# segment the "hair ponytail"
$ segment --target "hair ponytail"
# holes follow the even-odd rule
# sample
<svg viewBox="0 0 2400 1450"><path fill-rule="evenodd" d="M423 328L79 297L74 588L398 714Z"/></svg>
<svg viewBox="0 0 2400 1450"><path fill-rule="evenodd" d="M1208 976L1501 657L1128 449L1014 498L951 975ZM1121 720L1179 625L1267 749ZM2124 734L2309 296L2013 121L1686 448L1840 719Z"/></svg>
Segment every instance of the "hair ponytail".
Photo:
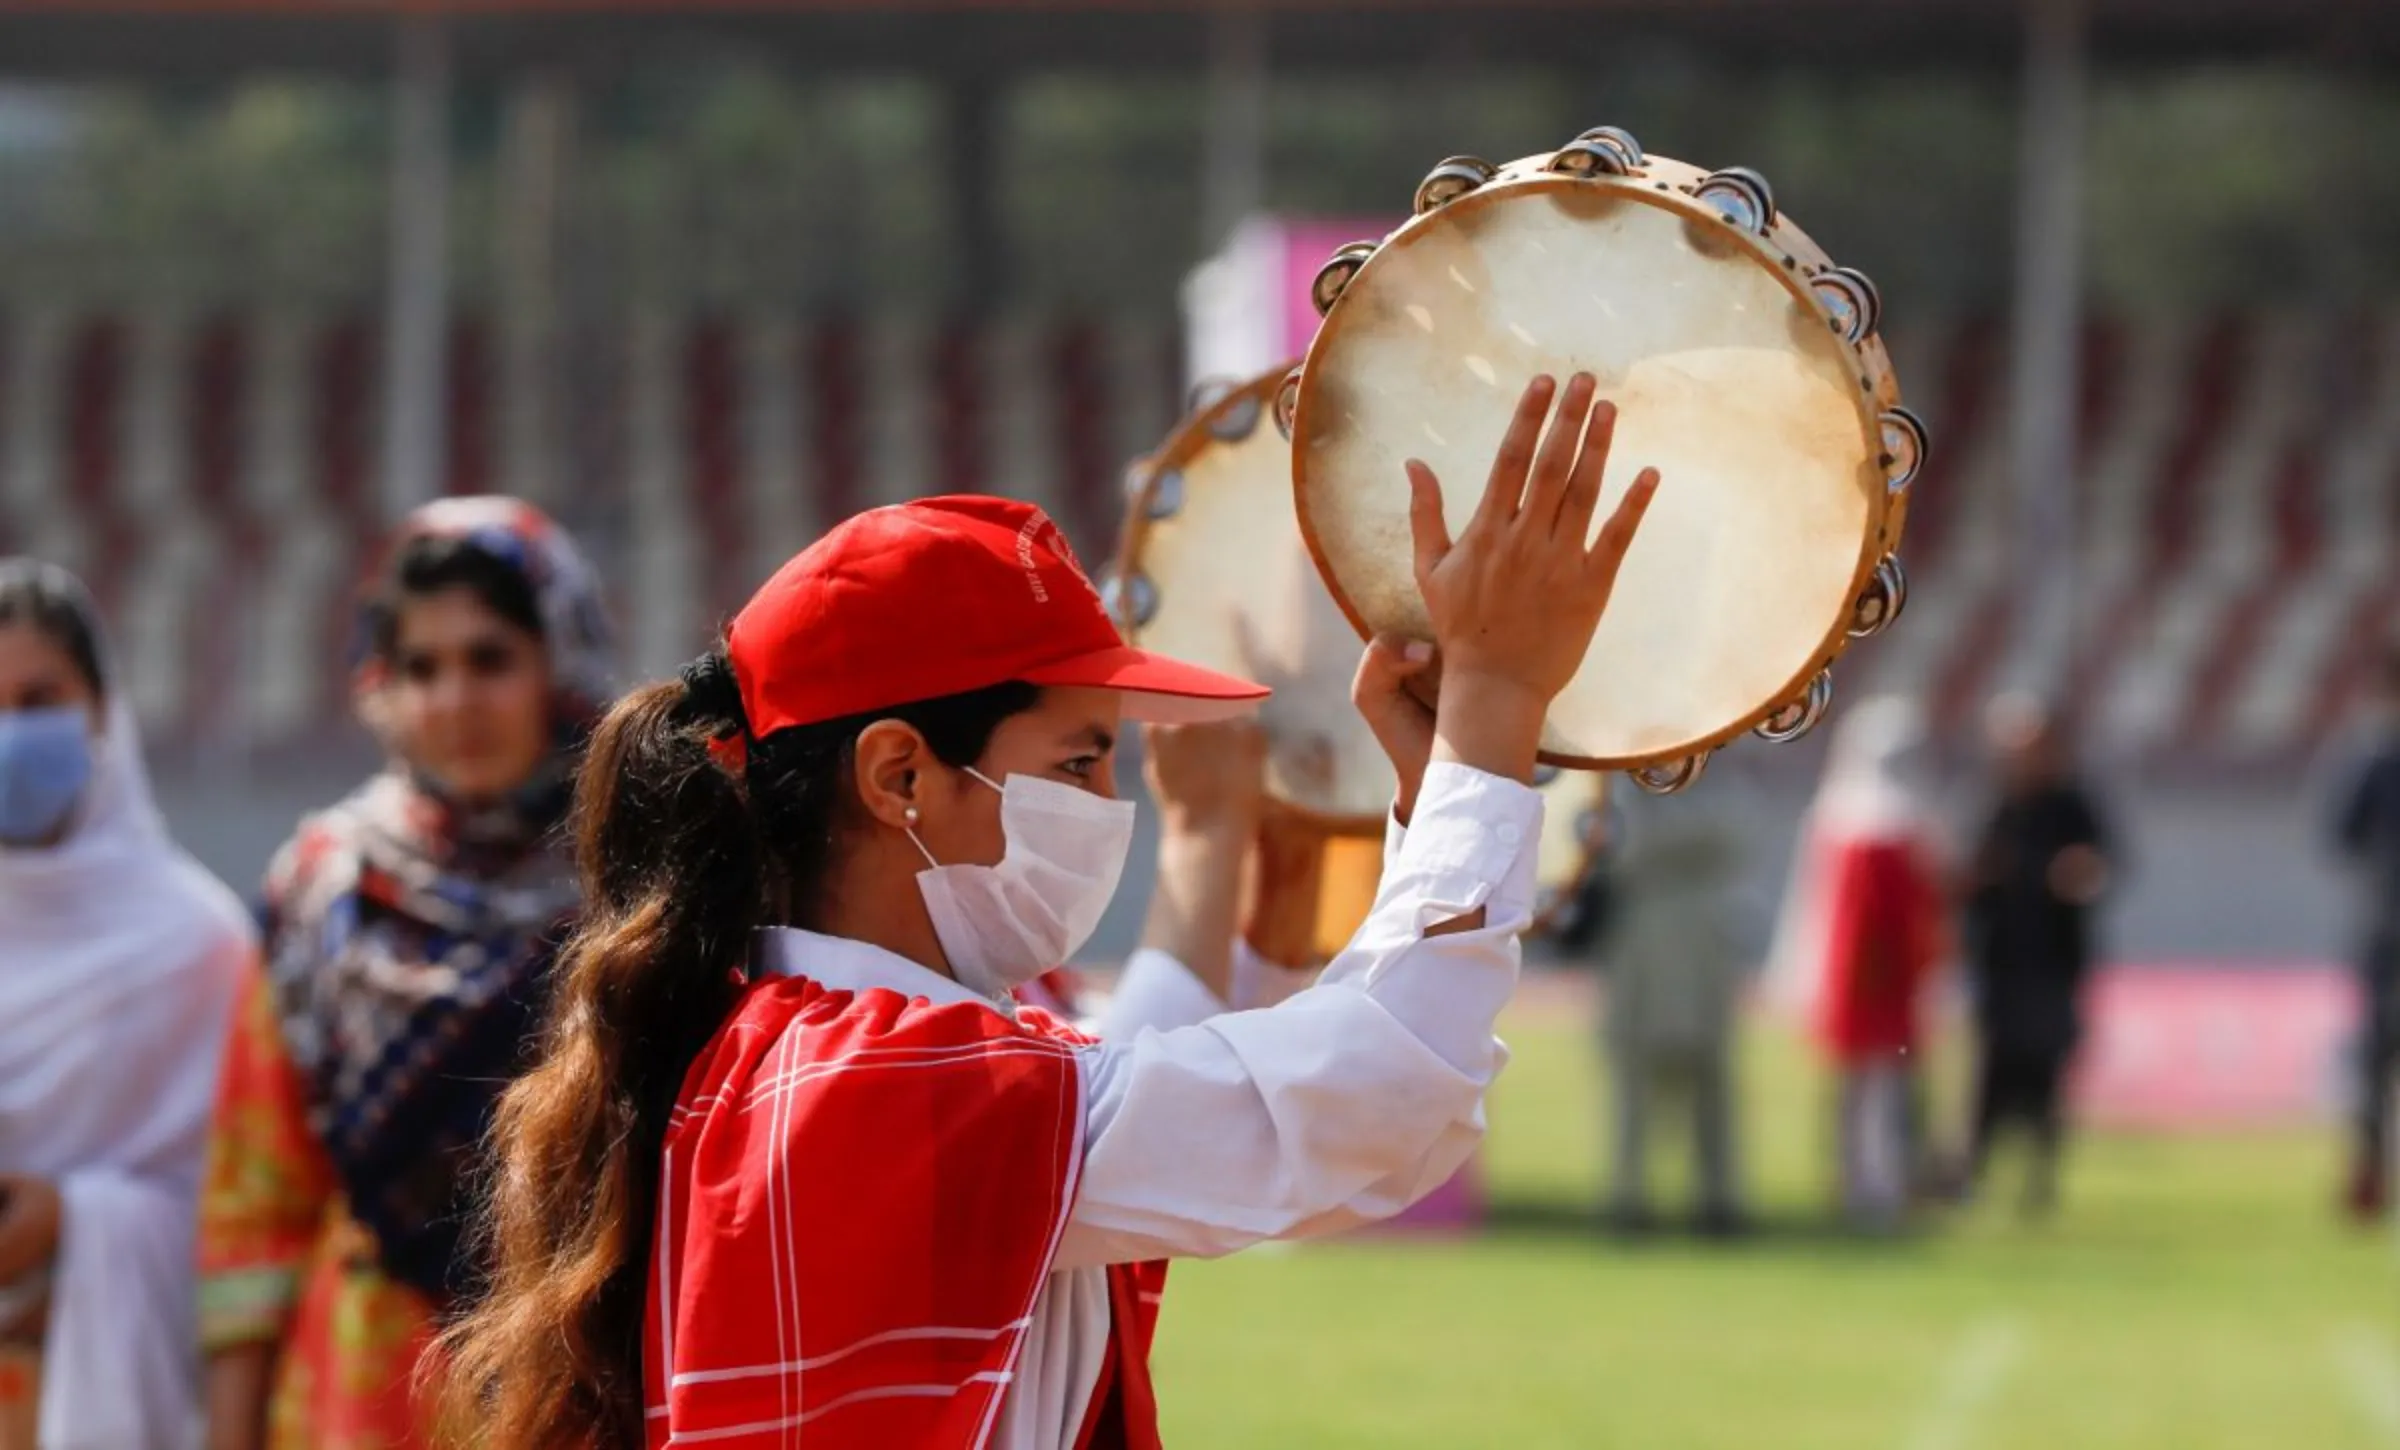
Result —
<svg viewBox="0 0 2400 1450"><path fill-rule="evenodd" d="M689 666L679 682L651 685L620 700L592 733L580 772L572 818L585 897L582 921L561 952L541 1062L502 1095L489 1142L492 1181L484 1228L493 1267L483 1302L444 1335L442 1424L448 1441L511 1450L637 1450L644 1442L641 1370L643 1298L666 1124L689 1067L735 1007L752 934L761 925L812 920L843 817L855 738L869 722L894 718L917 729L936 758L956 767L975 762L1001 721L1034 705L1041 690L1016 682L748 739L738 687L721 651Z"/></svg>
<svg viewBox="0 0 2400 1450"><path fill-rule="evenodd" d="M644 1278L665 1126L685 1072L734 1007L751 934L769 909L771 871L744 783L712 760L709 739L739 730L739 705L697 668L686 682L650 685L618 701L589 738L571 816L585 896L581 921L559 955L542 1060L501 1097L491 1134L492 1174L486 1225L492 1274L481 1306L445 1334L443 1423L453 1441L525 1450L628 1450L643 1443L639 1356Z"/></svg>

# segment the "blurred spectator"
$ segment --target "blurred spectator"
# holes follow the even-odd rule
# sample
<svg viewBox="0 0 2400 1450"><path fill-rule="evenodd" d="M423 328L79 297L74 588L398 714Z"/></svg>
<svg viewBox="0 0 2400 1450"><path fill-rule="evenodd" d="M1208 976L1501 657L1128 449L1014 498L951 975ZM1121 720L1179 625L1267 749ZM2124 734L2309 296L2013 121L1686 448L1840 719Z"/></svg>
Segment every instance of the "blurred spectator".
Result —
<svg viewBox="0 0 2400 1450"><path fill-rule="evenodd" d="M1746 836L1738 783L1723 764L1687 794L1670 799L1636 796L1611 805L1604 818L1613 838L1607 860L1615 910L1596 946L1607 984L1604 1035L1613 1087L1616 1130L1609 1216L1624 1229L1645 1229L1653 1218L1647 1184L1649 1128L1667 1103L1689 1111L1694 1155L1695 1225L1704 1234L1732 1234L1746 1226L1739 1178L1738 1107L1734 1037L1742 980L1759 956L1755 914L1739 898Z"/></svg>
<svg viewBox="0 0 2400 1450"><path fill-rule="evenodd" d="M1779 993L1805 1012L1837 1076L1837 1173L1841 1213L1853 1226L1873 1232L1898 1228L1905 1218L1918 1172L1917 1111L1920 1000L1947 948L1940 882L1943 853L1924 781L1926 736L1920 711L1905 701L1887 698L1867 701L1844 715L1835 732L1824 780L1806 819L1769 969Z"/></svg>
<svg viewBox="0 0 2400 1450"><path fill-rule="evenodd" d="M562 823L580 743L608 697L610 659L597 582L571 540L535 510L509 499L447 499L412 514L362 612L361 712L391 751L391 763L342 802L306 820L270 868L266 886L266 969L240 1006L228 1050L202 1208L202 1335L210 1355L211 1450L414 1450L429 1443L430 1403L420 1407L411 1383L440 1316L478 1271L463 1229L473 1213L472 1164L497 1097L520 1068L548 997L548 967L580 894Z"/></svg>
<svg viewBox="0 0 2400 1450"><path fill-rule="evenodd" d="M2361 989L2361 1072L2348 1208L2361 1219L2380 1215L2389 1197L2389 1115L2396 1058L2400 1058L2400 642L2385 654L2366 748L2338 800L2335 838L2342 855L2358 869L2364 931L2357 960Z"/></svg>
<svg viewBox="0 0 2400 1450"><path fill-rule="evenodd" d="M190 1243L223 1022L257 945L241 903L172 843L154 806L123 682L110 675L98 620L84 589L61 569L24 559L0 560L0 1371L0 1445L58 1450L191 1450L200 1428Z"/></svg>
<svg viewBox="0 0 2400 1450"><path fill-rule="evenodd" d="M1613 854L1611 816L1616 807L1611 802L1581 809L1575 824L1575 840L1580 856L1573 878L1560 887L1536 917L1532 930L1560 957L1577 962L1592 961L1613 924L1618 895ZM1564 809L1564 802L1554 800L1551 809Z"/></svg>
<svg viewBox="0 0 2400 1450"><path fill-rule="evenodd" d="M1965 905L1966 945L1973 981L1979 1063L1967 1176L1969 1191L1979 1182L1998 1133L2013 1124L2030 1132L2035 1150L2022 1204L2029 1213L2047 1212L2054 1204L2066 1121L2061 1085L2081 1034L2081 997L2092 957L2090 917L2112 882L2111 845L2100 809L2075 773L2049 713L2032 700L2010 697L1993 706L1989 729L2000 772L2000 795L1980 833L1969 873Z"/></svg>

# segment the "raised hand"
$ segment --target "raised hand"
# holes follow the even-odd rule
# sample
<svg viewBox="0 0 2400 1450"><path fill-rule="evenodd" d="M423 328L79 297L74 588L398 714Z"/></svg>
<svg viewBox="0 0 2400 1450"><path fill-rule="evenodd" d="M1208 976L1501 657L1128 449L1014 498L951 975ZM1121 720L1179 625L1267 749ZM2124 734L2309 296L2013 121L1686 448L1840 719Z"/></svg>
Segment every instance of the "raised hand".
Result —
<svg viewBox="0 0 2400 1450"><path fill-rule="evenodd" d="M1160 814L1158 871L1141 945L1167 953L1186 967L1223 1002L1231 993L1231 947L1238 928L1244 870L1266 805L1264 789L1265 734L1256 722L1247 719L1204 724L1146 726L1144 736L1146 777Z"/></svg>
<svg viewBox="0 0 2400 1450"><path fill-rule="evenodd" d="M1255 720L1241 719L1201 724L1146 726L1144 736L1144 770L1165 829L1172 831L1224 831L1246 842L1257 826L1264 799L1265 732Z"/></svg>
<svg viewBox="0 0 2400 1450"><path fill-rule="evenodd" d="M1379 635L1369 643L1352 681L1352 701L1394 767L1397 778L1396 814L1404 825L1410 818L1434 742L1436 715L1422 700L1435 697L1438 691L1424 687L1439 679L1439 662L1432 644Z"/></svg>
<svg viewBox="0 0 2400 1450"><path fill-rule="evenodd" d="M1596 384L1588 374L1571 378L1552 418L1555 380L1538 375L1527 388L1505 435L1475 513L1454 541L1446 528L1439 481L1421 461L1408 462L1416 581L1427 606L1442 664L1442 687L1436 712L1433 754L1497 774L1529 780L1546 709L1573 677L1590 644L1622 562L1659 481L1655 470L1643 469L1593 542L1587 546L1617 414L1613 404L1595 401Z"/></svg>

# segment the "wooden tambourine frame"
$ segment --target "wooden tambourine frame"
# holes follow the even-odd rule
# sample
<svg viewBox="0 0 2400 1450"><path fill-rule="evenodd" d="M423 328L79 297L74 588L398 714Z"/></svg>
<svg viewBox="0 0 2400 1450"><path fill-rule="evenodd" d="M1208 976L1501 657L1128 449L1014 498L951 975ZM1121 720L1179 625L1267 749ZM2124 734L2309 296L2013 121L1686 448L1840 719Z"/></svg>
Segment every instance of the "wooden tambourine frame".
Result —
<svg viewBox="0 0 2400 1450"><path fill-rule="evenodd" d="M1153 518L1153 503L1164 479L1187 477L1187 468L1207 450L1222 443L1218 429L1247 413L1257 429L1269 428L1273 395L1291 369L1288 363L1258 377L1223 388L1203 388L1194 406L1153 453L1137 461L1128 469L1124 519L1111 565L1103 579L1103 595L1122 634L1132 643L1140 643L1141 626L1134 582L1149 580L1143 566L1149 537L1160 521ZM1279 797L1277 804L1328 837L1380 840L1384 829L1384 814L1331 812ZM1170 582L1157 585L1162 592L1173 588ZM1249 438L1251 429L1244 427L1240 437Z"/></svg>

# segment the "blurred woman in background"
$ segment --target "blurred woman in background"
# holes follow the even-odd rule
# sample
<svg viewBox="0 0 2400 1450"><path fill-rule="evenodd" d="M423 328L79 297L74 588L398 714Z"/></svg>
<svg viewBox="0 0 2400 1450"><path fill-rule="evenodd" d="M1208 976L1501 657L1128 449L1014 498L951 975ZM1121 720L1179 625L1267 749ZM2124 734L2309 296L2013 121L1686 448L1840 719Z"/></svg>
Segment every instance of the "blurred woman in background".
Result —
<svg viewBox="0 0 2400 1450"><path fill-rule="evenodd" d="M1949 948L1942 879L1944 855L1921 768L1927 739L1918 709L1896 698L1865 701L1842 718L1833 738L1824 780L1805 820L1770 968L1773 991L1808 1020L1837 1077L1837 1172L1842 1215L1855 1227L1881 1232L1901 1225L1920 1173L1918 1118L1921 998Z"/></svg>
<svg viewBox="0 0 2400 1450"><path fill-rule="evenodd" d="M191 1348L193 1222L223 1023L256 941L240 902L172 843L151 800L132 712L108 672L99 622L85 590L63 570L27 559L0 560L0 1445L57 1450L185 1450L199 1440L198 1364Z"/></svg>
<svg viewBox="0 0 2400 1450"><path fill-rule="evenodd" d="M306 820L271 865L265 887L266 966L241 1003L228 1052L202 1213L203 1318L214 1450L389 1450L431 1443L411 1381L440 1313L476 1275L466 1245L472 1161L495 1099L519 1069L548 994L548 966L579 901L573 867L559 834L581 745L608 698L609 638L596 580L572 540L535 509L506 498L440 500L409 517L361 611L360 713L390 751L390 763L343 801Z"/></svg>
<svg viewBox="0 0 2400 1450"><path fill-rule="evenodd" d="M1638 1232L1654 1227L1648 1181L1650 1128L1667 1108L1684 1113L1692 1147L1693 1227L1702 1234L1730 1237L1748 1225L1741 1182L1738 1022L1743 988L1762 951L1766 912L1742 891L1755 804L1741 764L1728 761L1676 800L1636 795L1612 803L1614 884L1620 905L1599 953L1605 988L1604 1036L1615 1123L1608 1218L1620 1230Z"/></svg>
<svg viewBox="0 0 2400 1450"><path fill-rule="evenodd" d="M2074 768L2071 752L2050 712L2036 699L2012 695L1995 703L1987 725L2001 771L1998 791L1969 860L1964 905L1965 940L1973 982L1979 1061L1965 1187L1971 1193L1986 1169L1998 1133L2021 1126L2033 1140L2022 1208L2031 1217L2055 1207L2060 1160L2067 1132L2066 1076L2083 1034L2083 994L2094 963L2095 918L2117 872L2112 835L2096 794Z"/></svg>

